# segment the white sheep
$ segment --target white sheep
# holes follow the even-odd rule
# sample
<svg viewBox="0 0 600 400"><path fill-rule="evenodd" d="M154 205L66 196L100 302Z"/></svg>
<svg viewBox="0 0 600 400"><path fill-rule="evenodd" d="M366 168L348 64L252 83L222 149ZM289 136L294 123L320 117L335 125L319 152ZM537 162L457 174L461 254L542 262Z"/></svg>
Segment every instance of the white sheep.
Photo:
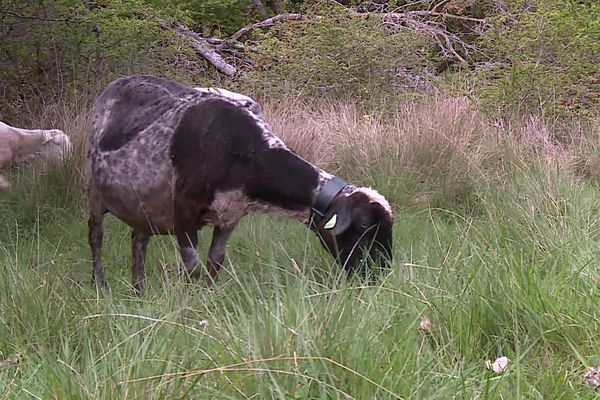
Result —
<svg viewBox="0 0 600 400"><path fill-rule="evenodd" d="M0 170L9 168L19 162L29 160L39 155L48 159L61 160L65 159L72 150L72 145L70 139L63 131L58 129L42 130L38 129L32 130L17 128L0 121ZM0 189L7 189L10 185L5 178L0 175Z"/></svg>

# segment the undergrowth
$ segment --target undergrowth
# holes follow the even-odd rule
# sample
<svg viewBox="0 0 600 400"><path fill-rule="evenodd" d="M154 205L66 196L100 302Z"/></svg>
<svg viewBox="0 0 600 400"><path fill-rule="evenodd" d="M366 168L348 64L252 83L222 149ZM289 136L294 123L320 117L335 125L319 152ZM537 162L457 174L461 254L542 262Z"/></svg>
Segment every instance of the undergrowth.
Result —
<svg viewBox="0 0 600 400"><path fill-rule="evenodd" d="M351 181L374 186L395 206L394 265L373 284L347 279L309 231L295 222L257 214L244 219L229 241L227 261L214 288L185 283L177 276L177 247L172 237L152 237L148 259L149 290L142 296L134 296L130 286L130 229L114 218L107 218L104 257L111 292L107 298L92 285L83 194L86 114L63 119L47 116L75 138L77 152L66 166L25 165L7 176L14 188L0 196L2 215L0 246L0 398L187 398L360 399L521 398L525 399L594 398L597 394L581 381L586 369L600 362L598 241L600 234L597 218L600 207L593 171L582 175L580 164L595 154L597 134L583 125L566 139L558 125L528 117L488 121L466 98L441 98L405 103L392 113L368 110L350 102L309 105L301 103L266 104L265 110L274 131L306 158ZM485 362L500 356L510 357L508 369L500 375L486 369ZM206 251L210 231L200 232L201 251ZM432 325L419 327L426 316Z"/></svg>

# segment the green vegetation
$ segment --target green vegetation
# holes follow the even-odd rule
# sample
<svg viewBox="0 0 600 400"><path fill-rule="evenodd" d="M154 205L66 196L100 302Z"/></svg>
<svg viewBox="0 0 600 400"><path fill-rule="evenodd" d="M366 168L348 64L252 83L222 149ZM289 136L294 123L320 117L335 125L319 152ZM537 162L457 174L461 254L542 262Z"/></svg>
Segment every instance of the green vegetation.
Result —
<svg viewBox="0 0 600 400"><path fill-rule="evenodd" d="M403 84L413 91L419 87L396 77L398 65L408 72L422 73L428 61L417 56L427 42L414 33L407 32L391 36L379 29L377 20L356 20L349 18L326 18L311 24L281 25L277 28L264 33L260 41L262 50L255 58L255 67L244 76L243 81L251 90L269 95L283 95L290 92L300 93L304 96L325 96L333 98L351 95L366 100L374 98L378 93L393 97L398 88L394 86Z"/></svg>
<svg viewBox="0 0 600 400"><path fill-rule="evenodd" d="M485 104L496 111L507 112L513 111L562 116L571 113L583 114L594 113L600 97L600 5L593 2L575 1L542 1L537 9L520 13L515 21L507 21L502 17L496 17L495 28L488 31L483 39L484 46L494 62L475 69L473 76L481 87L479 91Z"/></svg>
<svg viewBox="0 0 600 400"><path fill-rule="evenodd" d="M362 183L373 184L393 202L396 210L394 266L374 284L347 280L309 231L297 223L260 215L246 217L230 242L227 263L215 288L185 284L177 275L178 251L171 237L152 238L149 255L149 292L135 297L130 286L130 238L128 228L113 218L108 219L104 257L112 293L107 299L91 285L85 207L80 200L81 184L71 173L76 165L43 169L36 165L8 176L15 186L0 198L3 226L0 236L0 398L276 398L280 399L381 398L595 398L596 393L581 382L586 368L598 364L599 273L597 243L600 239L597 218L600 207L598 188L578 176L578 163L564 162L590 153L596 139L571 147L570 158L542 145L541 127L517 123L499 133L463 100L441 98L433 102L406 103L396 117L364 114L351 104L321 104L318 108L282 103L264 105L274 127L305 156ZM485 360L509 356L509 369L499 376L485 368ZM433 323L430 331L418 328L424 316ZM210 231L201 234L201 247L205 252Z"/></svg>
<svg viewBox="0 0 600 400"><path fill-rule="evenodd" d="M0 32L0 53L2 60L0 71L0 114L5 118L26 120L25 114L34 118L50 105L60 101L88 101L108 82L118 76L131 73L150 73L166 75L185 82L204 85L217 84L268 96L311 96L335 98L349 96L371 102L375 99L388 105L396 100L439 91L471 96L489 113L534 113L552 117L595 117L600 87L600 5L592 1L544 0L540 1L470 0L437 1L425 0L415 2L387 1L387 11L414 13L403 19L388 18L377 13L352 13L349 8L366 11L366 2L356 7L359 2L291 1L269 0L261 13L256 11L249 0L174 1L154 0L84 2L80 0L44 2L4 0L0 9L0 25L7 27ZM247 50L231 49L221 54L240 71L234 79L221 77L211 64L196 55L189 43L168 27L171 21L182 22L206 37L226 38L238 29L256 22L262 13L273 14L275 10L305 13L306 20L279 23L266 30L255 29L238 41Z"/></svg>
<svg viewBox="0 0 600 400"><path fill-rule="evenodd" d="M25 1L0 1L0 119L19 126L63 128L75 141L74 157L61 166L33 162L3 173L13 186L0 194L0 399L56 398L73 399L157 398L204 399L595 399L599 394L582 381L587 368L600 365L600 225L600 117L598 113L600 74L600 6L594 1L449 0L368 2L295 0L265 1L260 11L248 0ZM391 201L395 212L393 267L373 283L348 280L306 227L270 216L253 215L244 219L229 243L227 262L215 287L185 283L178 275L179 254L171 237L152 237L147 265L150 289L142 296L134 296L130 284L130 230L111 216L106 223L104 259L111 292L107 298L92 285L85 194L85 160L90 101L109 80L127 73L161 74L188 83L236 88L260 100L273 130L305 158L358 184L374 187ZM222 53L240 72L233 78L223 77L167 26L177 20L204 35L222 39L276 11L305 13L307 19L281 22L243 37L237 44L246 46L243 54ZM413 25L376 14L349 15L369 3L387 3L387 12L438 10L441 15L411 14ZM464 43L451 55L422 24L456 36ZM499 375L487 369L484 363L501 356L511 359L507 370ZM201 253L206 253L210 230L201 231ZM432 326L420 326L426 317Z"/></svg>

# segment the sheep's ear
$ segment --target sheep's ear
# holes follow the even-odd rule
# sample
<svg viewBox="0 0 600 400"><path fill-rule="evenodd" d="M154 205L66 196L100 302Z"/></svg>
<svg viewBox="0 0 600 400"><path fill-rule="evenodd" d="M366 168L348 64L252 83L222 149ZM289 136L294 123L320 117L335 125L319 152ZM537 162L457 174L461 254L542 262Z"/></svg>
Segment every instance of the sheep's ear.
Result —
<svg viewBox="0 0 600 400"><path fill-rule="evenodd" d="M352 215L350 206L349 202L347 198L340 199L334 204L323 225L323 229L330 232L336 236L342 233L348 229L352 221Z"/></svg>

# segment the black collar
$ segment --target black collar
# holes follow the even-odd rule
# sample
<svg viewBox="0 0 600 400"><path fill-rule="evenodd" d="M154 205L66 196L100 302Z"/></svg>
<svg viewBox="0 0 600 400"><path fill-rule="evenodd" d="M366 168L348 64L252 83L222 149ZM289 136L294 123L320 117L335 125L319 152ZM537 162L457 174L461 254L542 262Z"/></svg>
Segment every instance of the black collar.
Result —
<svg viewBox="0 0 600 400"><path fill-rule="evenodd" d="M311 216L313 221L316 222L323 218L330 206L333 200L348 184L347 182L335 175L331 180L326 183L321 189L318 194L314 204L311 208Z"/></svg>

